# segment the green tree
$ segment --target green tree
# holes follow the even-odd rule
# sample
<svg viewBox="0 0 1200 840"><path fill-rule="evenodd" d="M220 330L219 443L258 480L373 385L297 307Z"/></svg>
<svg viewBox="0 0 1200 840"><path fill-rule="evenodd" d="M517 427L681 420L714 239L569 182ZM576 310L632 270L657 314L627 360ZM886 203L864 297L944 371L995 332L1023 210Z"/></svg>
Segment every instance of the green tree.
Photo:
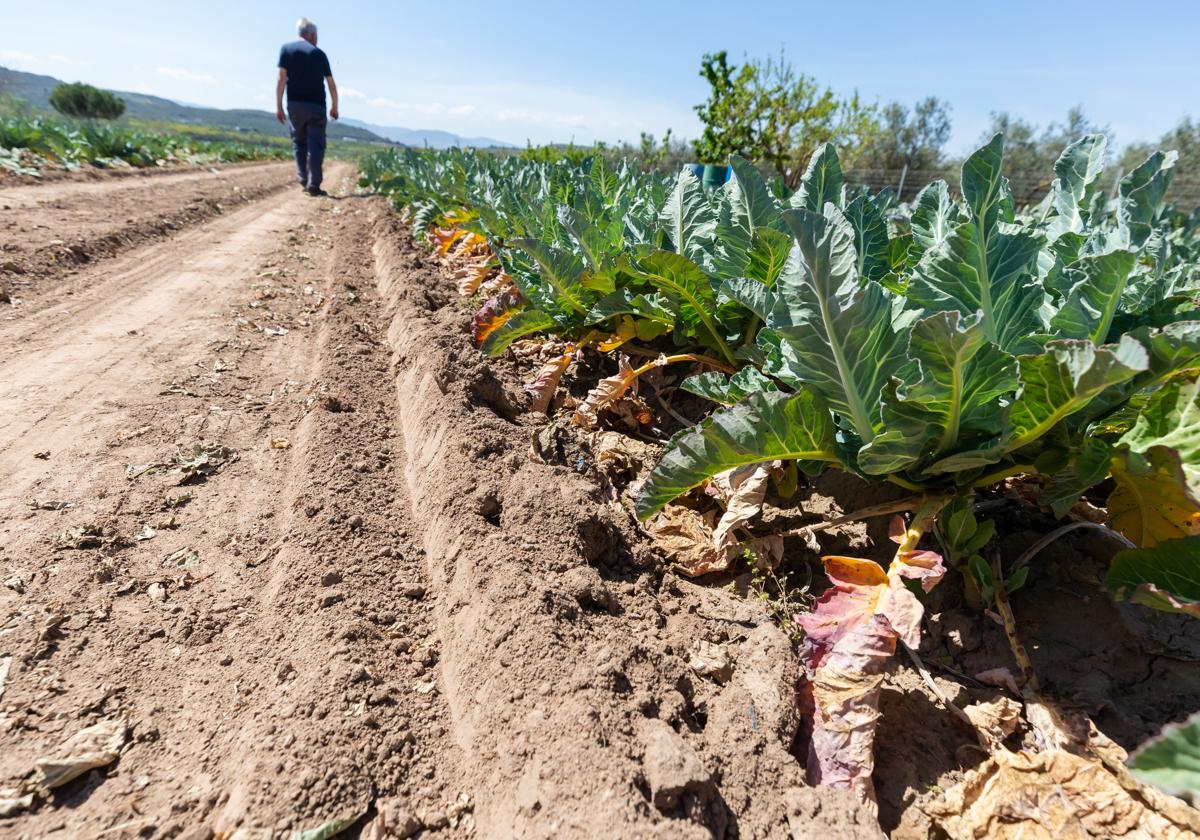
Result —
<svg viewBox="0 0 1200 840"><path fill-rule="evenodd" d="M89 119L116 119L124 113L125 101L109 91L101 90L85 83L60 83L52 91L49 100L53 108L65 116Z"/></svg>
<svg viewBox="0 0 1200 840"><path fill-rule="evenodd" d="M1163 135L1157 143L1134 143L1125 149L1120 160L1120 169L1127 173L1145 161L1148 156L1158 149L1178 151L1179 157L1175 170L1176 175L1167 194L1169 200L1185 203L1188 210L1200 203L1200 122L1189 117L1181 120L1177 126Z"/></svg>
<svg viewBox="0 0 1200 840"><path fill-rule="evenodd" d="M853 166L889 171L907 168L911 171L933 170L944 164L944 148L951 135L950 105L934 97L927 97L919 102L911 109L896 101L883 107L879 113L879 130L867 143L860 157Z"/></svg>
<svg viewBox="0 0 1200 840"><path fill-rule="evenodd" d="M1109 133L1107 127L1097 126L1087 118L1081 106L1075 106L1069 110L1063 123L1051 123L1039 134L1035 126L1006 112L992 113L992 125L983 134L984 142L997 132L1004 132L1004 172L1010 179L1015 199L1020 203L1035 201L1049 189L1053 176L1054 163L1069 144L1091 133Z"/></svg>
<svg viewBox="0 0 1200 840"><path fill-rule="evenodd" d="M695 151L702 162L723 163L730 154L737 154L773 168L791 189L798 183L810 154L823 142L834 141L851 159L879 129L874 106L864 105L856 95L843 100L811 77L797 71L782 53L776 58L750 59L739 66L731 65L724 51L702 57L700 75L710 84L709 98L695 109L705 127Z"/></svg>

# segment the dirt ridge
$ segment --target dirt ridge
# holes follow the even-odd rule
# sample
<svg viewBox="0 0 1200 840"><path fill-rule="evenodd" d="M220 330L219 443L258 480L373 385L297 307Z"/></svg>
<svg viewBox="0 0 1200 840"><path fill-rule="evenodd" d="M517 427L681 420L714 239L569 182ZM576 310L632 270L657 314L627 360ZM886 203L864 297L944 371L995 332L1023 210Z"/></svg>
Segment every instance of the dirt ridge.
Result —
<svg viewBox="0 0 1200 840"><path fill-rule="evenodd" d="M383 296L393 309L388 337L395 355L398 416L406 454L404 476L425 551L444 648L442 676L453 717L453 733L467 757L478 799L475 815L482 837L783 837L794 818L806 831L872 822L848 796L805 788L801 767L789 752L799 724L794 695L799 674L786 637L761 608L743 599L661 575L622 511L604 500L598 485L564 467L541 463L530 446L537 424L519 418L520 391L497 377L465 339L463 312L434 266L428 265L392 215L381 212L375 219L376 274ZM722 686L688 666L700 640L726 648L734 661L733 678ZM664 764L685 778L664 778Z"/></svg>

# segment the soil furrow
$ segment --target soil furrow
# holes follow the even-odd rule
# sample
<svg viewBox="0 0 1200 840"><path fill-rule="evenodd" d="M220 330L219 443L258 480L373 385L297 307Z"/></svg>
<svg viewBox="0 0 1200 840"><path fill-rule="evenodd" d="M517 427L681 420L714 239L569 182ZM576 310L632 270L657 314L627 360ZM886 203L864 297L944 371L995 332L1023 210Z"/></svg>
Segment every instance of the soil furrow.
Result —
<svg viewBox="0 0 1200 840"><path fill-rule="evenodd" d="M150 241L160 239L277 192L295 182L288 163L267 163L187 170L162 174L152 178L110 178L96 182L66 182L0 189L0 301L15 300L11 316L22 317L86 288L90 277L73 278L81 269Z"/></svg>
<svg viewBox="0 0 1200 840"><path fill-rule="evenodd" d="M131 256L127 271L93 276L95 299L65 316L48 311L27 342L8 346L6 373L28 372L5 392L4 459L20 473L0 501L0 559L9 587L0 590L4 647L13 662L3 696L0 778L10 786L29 776L34 760L92 722L122 719L131 735L118 763L71 783L0 828L8 836L175 836L186 830L269 829L287 834L337 818L360 818L378 811L463 833L470 824L470 791L459 784L436 678L440 645L430 628L420 552L407 540L407 501L393 486L394 434L382 311L374 299L369 232L354 202L314 201L298 195L254 204L230 230L226 220ZM240 457L182 487L179 472L164 467L127 480L123 465L162 462L197 442L231 447ZM82 526L101 536L72 549L59 544L59 535ZM29 498L70 501L63 511L30 510ZM36 439L52 451L46 462L26 452ZM268 336L253 324L288 325L286 335ZM162 500L186 493L192 498L167 510Z"/></svg>

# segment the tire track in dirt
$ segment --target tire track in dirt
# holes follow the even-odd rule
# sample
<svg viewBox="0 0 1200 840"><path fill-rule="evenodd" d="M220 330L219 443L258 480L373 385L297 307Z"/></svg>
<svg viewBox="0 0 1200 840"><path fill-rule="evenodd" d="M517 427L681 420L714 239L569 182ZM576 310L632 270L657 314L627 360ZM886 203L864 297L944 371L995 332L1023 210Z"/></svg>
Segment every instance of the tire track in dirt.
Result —
<svg viewBox="0 0 1200 840"><path fill-rule="evenodd" d="M471 789L464 787L437 682L441 644L432 631L423 560L406 526L409 504L393 475L397 453L384 316L373 287L369 229L355 199L316 201L297 195L272 198L131 256L91 282L84 297L0 332L5 361L0 434L0 469L18 471L0 499L0 567L9 586L0 590L0 651L13 657L0 718L0 784L25 784L34 759L96 720L125 719L131 739L117 763L70 784L25 815L0 821L5 836L195 836L253 828L285 835L326 821L382 812L392 825L419 824L454 835L470 832ZM192 487L175 487L179 474L160 470L127 481L122 465L158 461L198 440L232 447L241 457ZM99 548L58 549L57 535L78 525L96 525ZM74 507L58 512L26 508L28 498L72 500ZM179 548L199 556L186 567L162 565ZM187 491L194 497L185 506L164 511L163 497ZM254 325L287 325L288 334L270 338ZM157 533L142 543L132 538L148 523ZM40 444L51 450L49 461L32 458Z"/></svg>

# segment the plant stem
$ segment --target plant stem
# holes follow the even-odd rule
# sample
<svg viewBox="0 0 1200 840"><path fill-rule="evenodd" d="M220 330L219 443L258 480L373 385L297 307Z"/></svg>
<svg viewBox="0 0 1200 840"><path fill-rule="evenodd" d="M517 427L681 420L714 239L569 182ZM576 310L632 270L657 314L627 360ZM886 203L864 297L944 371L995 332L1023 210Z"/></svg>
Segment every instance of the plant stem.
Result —
<svg viewBox="0 0 1200 840"><path fill-rule="evenodd" d="M1040 691L1031 660L1018 635L1015 616L1012 610L998 552L993 552L991 562L994 579L995 603L1002 620L1008 642L1012 653L1020 671L1020 686L1026 697L1039 695Z"/></svg>
<svg viewBox="0 0 1200 840"><path fill-rule="evenodd" d="M1036 542L1019 557L1012 566L1012 571L1015 572L1031 560L1042 550L1062 536L1074 530L1084 528L1100 530L1115 540L1121 542L1128 548L1136 548L1135 544L1119 533L1102 524L1086 521L1078 521L1064 525L1044 536Z"/></svg>
<svg viewBox="0 0 1200 840"><path fill-rule="evenodd" d="M1006 478L1032 471L1035 467L1031 464L1016 464L1000 468L984 475L972 482L971 488L980 488L992 485Z"/></svg>
<svg viewBox="0 0 1200 840"><path fill-rule="evenodd" d="M632 378L636 378L655 368L680 362L691 361L706 365L731 374L735 372L735 369L714 358L698 354L686 353L657 358L653 361L639 367L633 371Z"/></svg>
<svg viewBox="0 0 1200 840"><path fill-rule="evenodd" d="M907 562L906 555L915 551L924 534L935 526L938 514L949 504L954 496L948 495L925 496L915 509L912 520L907 529L904 536L897 549L893 560L889 568L889 574L898 571L899 567Z"/></svg>
<svg viewBox="0 0 1200 840"><path fill-rule="evenodd" d="M916 651L911 648L901 640L897 639L898 645L906 652L925 684L946 709L976 732L981 741L985 740L974 723L964 711L950 701L937 685Z"/></svg>
<svg viewBox="0 0 1200 840"><path fill-rule="evenodd" d="M805 532L813 533L830 529L847 523L875 517L898 513L915 509L920 504L921 499L912 497L891 502L862 508L834 519L808 526L804 526L781 533L781 537L798 536L803 536Z"/></svg>

